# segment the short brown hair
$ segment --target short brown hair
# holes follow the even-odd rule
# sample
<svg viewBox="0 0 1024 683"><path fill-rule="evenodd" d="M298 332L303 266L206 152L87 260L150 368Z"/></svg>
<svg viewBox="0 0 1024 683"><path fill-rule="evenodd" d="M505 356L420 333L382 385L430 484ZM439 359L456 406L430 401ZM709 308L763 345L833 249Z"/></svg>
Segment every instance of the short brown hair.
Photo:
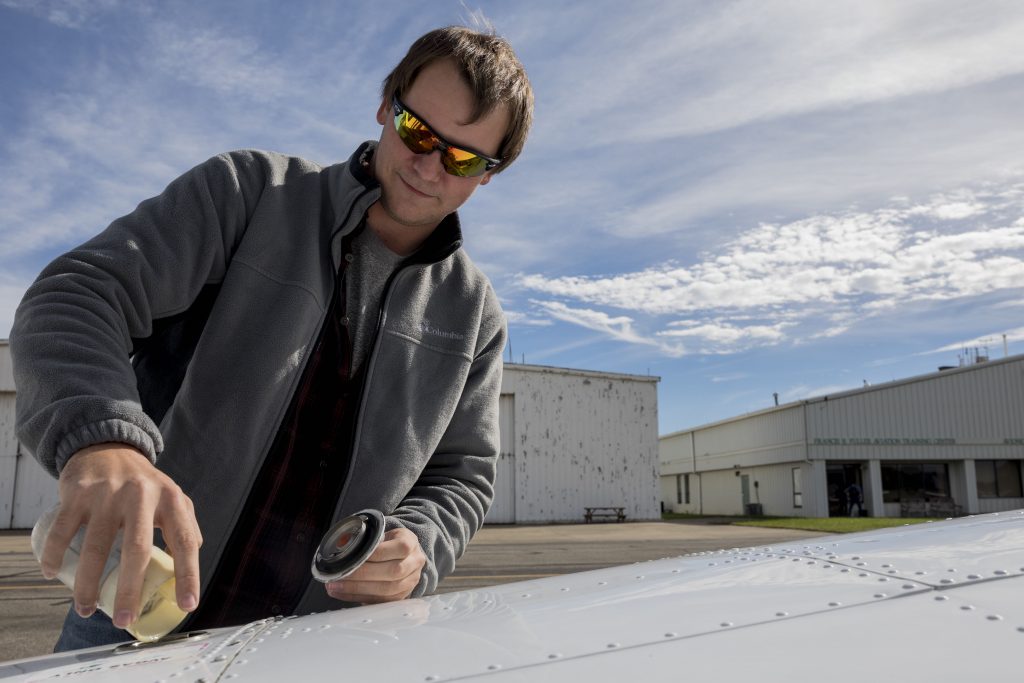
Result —
<svg viewBox="0 0 1024 683"><path fill-rule="evenodd" d="M502 162L492 171L498 174L520 155L532 123L534 98L525 70L508 42L494 33L483 33L459 26L450 26L431 31L416 40L402 60L383 81L381 92L383 101L389 103L396 95L400 97L410 88L421 70L429 64L439 59L452 59L474 95L475 105L470 124L492 112L499 104L507 106L511 121L497 153Z"/></svg>

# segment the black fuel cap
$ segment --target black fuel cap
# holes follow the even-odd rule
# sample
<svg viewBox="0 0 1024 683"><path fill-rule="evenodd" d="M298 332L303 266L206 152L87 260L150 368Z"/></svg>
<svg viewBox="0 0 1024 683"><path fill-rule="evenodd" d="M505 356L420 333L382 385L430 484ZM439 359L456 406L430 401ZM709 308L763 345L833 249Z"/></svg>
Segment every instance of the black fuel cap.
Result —
<svg viewBox="0 0 1024 683"><path fill-rule="evenodd" d="M365 562L383 538L385 527L385 519L382 513L373 509L366 509L344 518L331 527L324 535L313 558L311 569L313 577L323 583L339 580L349 575Z"/></svg>

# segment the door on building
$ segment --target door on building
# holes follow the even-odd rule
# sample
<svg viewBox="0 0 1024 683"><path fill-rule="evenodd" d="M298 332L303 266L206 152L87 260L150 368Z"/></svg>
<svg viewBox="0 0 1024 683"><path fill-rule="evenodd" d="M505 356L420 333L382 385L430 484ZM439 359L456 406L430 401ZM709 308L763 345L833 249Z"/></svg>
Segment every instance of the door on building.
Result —
<svg viewBox="0 0 1024 683"><path fill-rule="evenodd" d="M863 493L863 487L861 465L857 463L829 463L826 468L829 512L829 517L843 517L848 516L849 512L848 500L846 492L847 488L853 484L857 484Z"/></svg>
<svg viewBox="0 0 1024 683"><path fill-rule="evenodd" d="M516 523L515 502L515 447L514 394L501 394L499 404L500 448L495 483L495 490L493 503L485 518L485 523L493 524L500 523Z"/></svg>

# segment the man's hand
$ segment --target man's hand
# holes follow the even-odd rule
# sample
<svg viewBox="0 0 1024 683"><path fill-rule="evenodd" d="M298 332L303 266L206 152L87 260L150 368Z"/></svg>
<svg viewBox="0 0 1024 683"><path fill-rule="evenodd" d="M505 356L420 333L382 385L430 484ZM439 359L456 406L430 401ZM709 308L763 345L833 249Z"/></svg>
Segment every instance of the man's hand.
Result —
<svg viewBox="0 0 1024 683"><path fill-rule="evenodd" d="M170 478L159 470L137 449L123 444L108 443L94 445L79 451L68 460L59 477L60 510L47 537L41 561L44 577L53 578L60 567L65 550L82 525L87 525L75 579L74 598L75 610L82 617L90 616L96 610L103 568L118 530L124 531L113 621L118 628L125 628L139 617L140 595L145 570L150 558L154 526L161 529L169 551L174 557L177 603L182 610L195 610L199 593L198 551L202 541L192 502Z"/></svg>
<svg viewBox="0 0 1024 683"><path fill-rule="evenodd" d="M426 557L415 534L403 527L386 532L382 541L363 565L350 575L339 581L326 583L327 593L332 597L340 600L365 604L400 600L408 597L419 583L422 569L426 562Z"/></svg>

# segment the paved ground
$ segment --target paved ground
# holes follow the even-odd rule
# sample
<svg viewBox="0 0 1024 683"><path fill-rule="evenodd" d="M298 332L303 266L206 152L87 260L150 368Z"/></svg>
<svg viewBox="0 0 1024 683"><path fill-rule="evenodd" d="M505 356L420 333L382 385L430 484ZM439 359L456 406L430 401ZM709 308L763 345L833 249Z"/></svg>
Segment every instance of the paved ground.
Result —
<svg viewBox="0 0 1024 683"><path fill-rule="evenodd" d="M454 573L443 582L438 592L446 592L599 568L708 550L776 544L818 535L810 532L729 526L702 521L679 523L656 522L646 523L485 527L476 537ZM0 661L36 656L50 652L70 603L70 593L60 583L43 580L30 549L28 532L0 531Z"/></svg>

